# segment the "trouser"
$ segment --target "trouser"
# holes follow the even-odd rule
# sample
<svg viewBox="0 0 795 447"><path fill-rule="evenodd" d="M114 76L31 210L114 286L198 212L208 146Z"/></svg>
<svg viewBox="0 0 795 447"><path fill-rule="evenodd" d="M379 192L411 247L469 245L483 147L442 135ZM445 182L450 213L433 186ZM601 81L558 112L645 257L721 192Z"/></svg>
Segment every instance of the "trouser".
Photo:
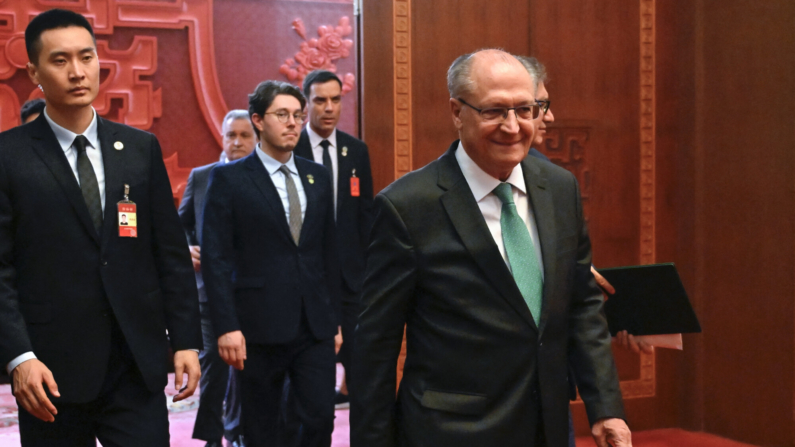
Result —
<svg viewBox="0 0 795 447"><path fill-rule="evenodd" d="M98 396L90 402L77 404L56 403L58 412L53 423L42 421L20 407L19 414L19 428L22 447L95 447L97 438L106 447L169 447L168 413L164 391L150 392L145 383L118 325L114 322L112 332L112 341L108 369Z"/></svg>
<svg viewBox="0 0 795 447"><path fill-rule="evenodd" d="M245 366L239 376L241 386L244 435L248 446L255 447L271 447L279 444L279 415L286 375L291 379L291 391L295 396L295 412L301 425L300 447L330 447L333 428L334 408L335 359L333 338L316 340L309 329L304 316L296 339L289 343L278 345L246 343L247 357Z"/></svg>
<svg viewBox="0 0 795 447"><path fill-rule="evenodd" d="M208 441L220 441L225 434L227 439L231 440L241 434L240 423L240 403L239 388L235 379L237 372L234 368L226 364L218 354L217 341L211 321L209 305L205 302L200 302L200 310L203 341L203 350L199 356L201 366L200 393L199 408L196 416L192 438Z"/></svg>

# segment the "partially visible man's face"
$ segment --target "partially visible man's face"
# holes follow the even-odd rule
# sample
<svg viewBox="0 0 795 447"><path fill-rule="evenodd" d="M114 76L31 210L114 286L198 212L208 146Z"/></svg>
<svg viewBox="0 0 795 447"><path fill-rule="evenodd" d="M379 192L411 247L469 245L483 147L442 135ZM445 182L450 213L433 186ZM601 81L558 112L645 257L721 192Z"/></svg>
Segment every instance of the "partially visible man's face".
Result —
<svg viewBox="0 0 795 447"><path fill-rule="evenodd" d="M295 116L303 113L301 105L298 99L290 95L280 94L275 97L273 102L266 111L264 116L254 115L255 124L260 133L260 140L264 151L267 147L279 152L283 153L292 151L296 145L298 141L301 123L296 123ZM274 112L279 113L285 113L289 115L288 119L286 123L281 123Z"/></svg>
<svg viewBox="0 0 795 447"><path fill-rule="evenodd" d="M475 163L488 174L503 181L510 175L514 167L524 159L534 138L537 123L531 119L518 119L514 111L509 111L506 119L496 122L488 122L482 119L476 110L462 104L455 99L450 99L454 122L458 130L464 148ZM472 90L463 98L468 104L481 109L499 107L514 107L535 104L535 98L533 89L534 83L527 71L518 61L511 60L507 62L493 54L497 51L488 50L476 54L471 69L471 79L474 83Z"/></svg>
<svg viewBox="0 0 795 447"><path fill-rule="evenodd" d="M309 124L314 131L320 136L325 138L329 137L339 121L341 110L341 88L339 84L336 80L331 80L324 83L315 83L310 86L309 104L308 111Z"/></svg>
<svg viewBox="0 0 795 447"><path fill-rule="evenodd" d="M551 107L547 112L540 117L541 119L537 120L537 131L534 143L538 148L543 144L546 133L546 126L554 122L554 117ZM539 101L545 101L549 100L549 95L543 82L539 82L536 93L536 99Z"/></svg>
<svg viewBox="0 0 795 447"><path fill-rule="evenodd" d="M241 118L237 119L233 118L229 118L223 125L223 150L226 157L230 162L244 157L250 154L254 149L256 145L256 140L253 127L250 120Z"/></svg>
<svg viewBox="0 0 795 447"><path fill-rule="evenodd" d="M28 64L28 73L33 82L41 85L47 104L55 108L85 107L90 105L98 94L100 69L94 42L87 29L71 25L71 27L47 30L40 35L41 49L38 60Z"/></svg>
<svg viewBox="0 0 795 447"><path fill-rule="evenodd" d="M30 114L25 120L23 124L26 124L33 121L40 116L40 113L32 113L34 114Z"/></svg>

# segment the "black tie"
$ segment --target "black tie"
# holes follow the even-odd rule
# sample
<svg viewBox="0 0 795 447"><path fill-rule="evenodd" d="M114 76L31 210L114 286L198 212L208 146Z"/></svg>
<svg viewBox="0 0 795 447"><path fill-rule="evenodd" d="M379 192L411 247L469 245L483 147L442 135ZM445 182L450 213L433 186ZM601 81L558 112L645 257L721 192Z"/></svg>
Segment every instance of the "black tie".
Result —
<svg viewBox="0 0 795 447"><path fill-rule="evenodd" d="M78 135L75 139L73 145L77 152L77 172L81 190L94 226L98 233L100 232L103 220L102 215L102 208L97 178L91 163L86 153L86 148L88 144L87 138L82 135Z"/></svg>
<svg viewBox="0 0 795 447"><path fill-rule="evenodd" d="M333 172L332 164L329 152L330 142L325 139L320 142L321 147L322 145L323 151L322 157L323 165L331 172Z"/></svg>

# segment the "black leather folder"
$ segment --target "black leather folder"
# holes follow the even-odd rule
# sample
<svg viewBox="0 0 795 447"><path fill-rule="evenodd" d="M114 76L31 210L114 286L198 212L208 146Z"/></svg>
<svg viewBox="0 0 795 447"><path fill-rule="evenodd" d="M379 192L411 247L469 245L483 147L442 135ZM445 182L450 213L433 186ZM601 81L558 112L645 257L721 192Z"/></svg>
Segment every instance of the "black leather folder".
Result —
<svg viewBox="0 0 795 447"><path fill-rule="evenodd" d="M625 330L634 335L647 335L689 333L701 333L700 325L673 263L609 268L597 270L612 284L616 291L615 295L610 295L605 304L605 310L610 332L613 336L620 331Z"/></svg>

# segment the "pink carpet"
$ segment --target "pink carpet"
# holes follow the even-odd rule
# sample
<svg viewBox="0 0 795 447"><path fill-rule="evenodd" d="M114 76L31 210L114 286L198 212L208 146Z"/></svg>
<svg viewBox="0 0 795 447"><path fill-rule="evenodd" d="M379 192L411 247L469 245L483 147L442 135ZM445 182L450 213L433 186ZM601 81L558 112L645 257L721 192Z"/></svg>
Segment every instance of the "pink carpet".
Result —
<svg viewBox="0 0 795 447"><path fill-rule="evenodd" d="M169 416L171 441L171 447L204 447L204 441L191 439L193 428L198 406L198 391L197 394L181 402L170 406ZM10 385L0 385L0 447L16 447L20 445L17 421L17 406L10 389ZM349 410L336 410L335 426L332 447L349 447ZM170 397L176 394L173 383L174 375L170 374L166 394Z"/></svg>
<svg viewBox="0 0 795 447"><path fill-rule="evenodd" d="M638 447L755 447L751 445L728 440L709 434L688 432L677 429L660 429L633 433L633 446ZM169 414L172 447L203 447L204 442L191 439L192 430L197 410L198 396L194 396L173 406ZM0 447L20 446L17 423L17 407L8 385L1 385L0 390ZM333 436L332 447L349 447L349 410L337 410ZM591 437L579 437L577 441L577 447L596 447ZM174 393L172 373L166 393L172 397Z"/></svg>

